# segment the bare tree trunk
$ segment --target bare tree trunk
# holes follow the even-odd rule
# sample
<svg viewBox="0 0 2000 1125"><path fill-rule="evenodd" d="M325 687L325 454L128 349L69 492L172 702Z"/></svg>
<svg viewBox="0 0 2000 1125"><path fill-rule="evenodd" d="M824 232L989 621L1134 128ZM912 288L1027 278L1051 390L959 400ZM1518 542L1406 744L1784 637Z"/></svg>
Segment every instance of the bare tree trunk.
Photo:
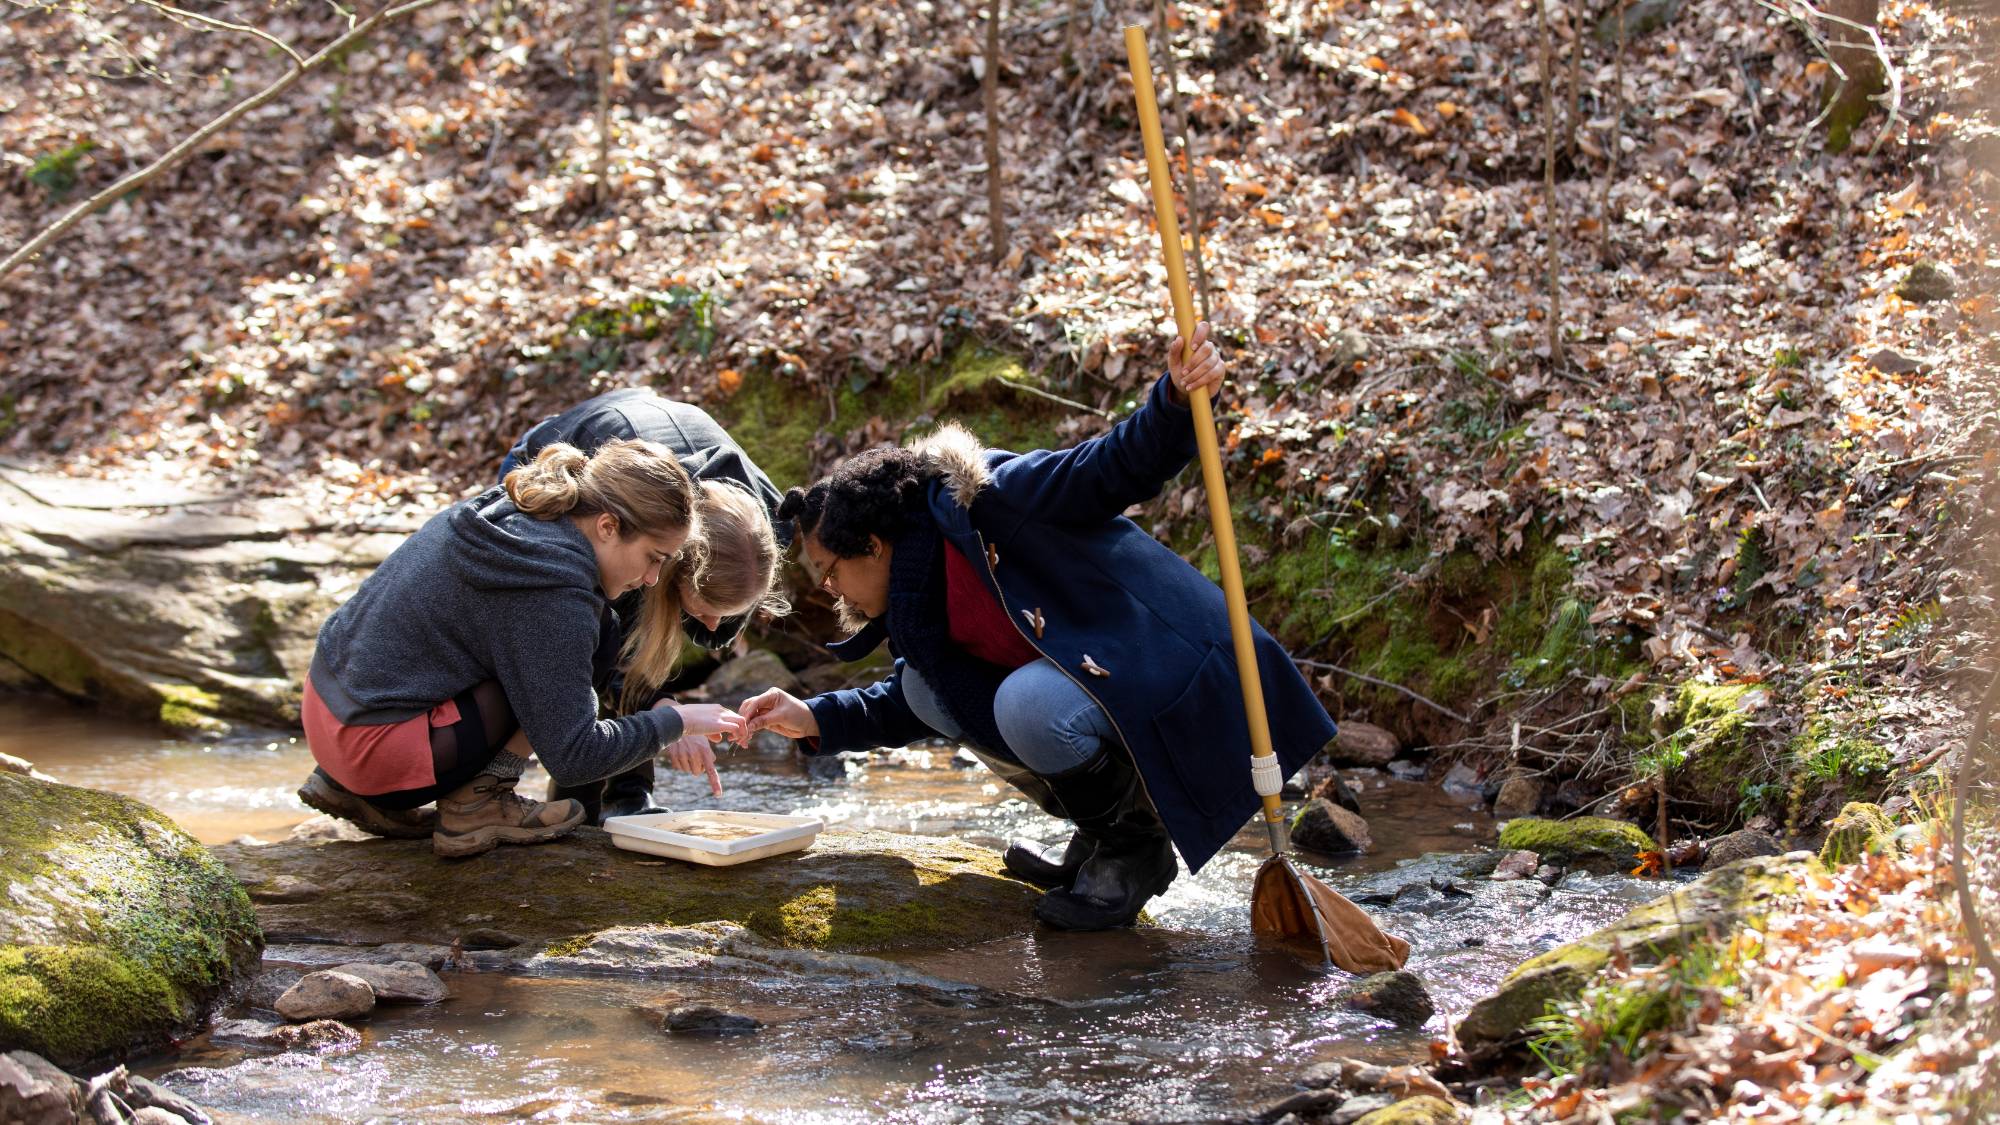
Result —
<svg viewBox="0 0 2000 1125"><path fill-rule="evenodd" d="M1196 161L1190 111L1180 95L1176 60L1171 32L1167 20L1165 0L1155 0L1158 34L1167 66L1168 88L1171 93L1187 171L1185 198L1189 221L1188 225L1201 319L1210 320L1211 302L1202 249L1203 216L1200 192L1201 175Z"/></svg>
<svg viewBox="0 0 2000 1125"><path fill-rule="evenodd" d="M332 58L337 57L387 24L435 4L441 0L408 0L408 2L381 10L359 22L303 62L297 63L282 77L224 112L142 169L123 178L75 207L0 262L0 278L27 261L86 217L112 201L139 188L186 159L207 141L248 113L273 100Z"/></svg>
<svg viewBox="0 0 2000 1125"><path fill-rule="evenodd" d="M998 75L1000 63L1000 23L1002 18L1003 0L989 0L983 83L986 124L985 135L992 264L998 265L1006 259L1008 238L1004 209L1003 176L998 117Z"/></svg>
<svg viewBox="0 0 2000 1125"><path fill-rule="evenodd" d="M600 55L597 77L598 81L598 101L597 124L599 140L596 168L595 196L598 202L602 203L611 197L610 164L611 135L610 128L610 102L613 73L613 6L616 0L602 0L599 13Z"/></svg>
<svg viewBox="0 0 2000 1125"><path fill-rule="evenodd" d="M1565 26L1569 29L1568 98L1567 132L1565 139L1566 159L1573 163L1576 158L1578 139L1581 129L1581 65L1586 37L1581 22L1581 12L1573 5L1565 13Z"/></svg>
<svg viewBox="0 0 2000 1125"><path fill-rule="evenodd" d="M1827 124L1828 149L1837 153L1848 146L1853 131L1869 114L1874 96L1883 91L1886 77L1882 61L1868 32L1876 26L1879 0L1826 0L1823 10L1832 25L1828 30L1828 60L1832 67L1821 90Z"/></svg>
<svg viewBox="0 0 2000 1125"><path fill-rule="evenodd" d="M1600 262L1607 266L1611 265L1611 229L1612 225L1611 198L1612 187L1617 177L1622 145L1622 118L1625 110L1624 93L1624 62L1627 32L1625 20L1627 0L1618 0L1616 12L1616 48L1612 130L1611 134L1607 168L1603 185L1600 208L1601 222L1599 244Z"/></svg>
<svg viewBox="0 0 2000 1125"><path fill-rule="evenodd" d="M1553 37L1547 0L1538 0L1541 38L1541 76L1544 90L1545 150L1545 184L1544 225L1547 247L1548 293L1547 342L1552 371L1560 371L1563 365L1560 318L1559 263L1562 218L1556 192L1555 168L1559 117L1553 51Z"/></svg>

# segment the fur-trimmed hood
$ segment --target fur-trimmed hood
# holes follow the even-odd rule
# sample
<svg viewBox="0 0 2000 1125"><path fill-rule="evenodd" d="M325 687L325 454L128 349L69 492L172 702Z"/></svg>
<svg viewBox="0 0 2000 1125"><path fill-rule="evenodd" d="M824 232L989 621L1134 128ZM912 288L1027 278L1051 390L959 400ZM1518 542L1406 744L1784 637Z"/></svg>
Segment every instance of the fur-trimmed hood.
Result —
<svg viewBox="0 0 2000 1125"><path fill-rule="evenodd" d="M961 508L970 509L979 492L992 482L992 475L986 461L987 447L973 434L957 422L947 422L931 435L909 442L908 447L938 467L953 498Z"/></svg>

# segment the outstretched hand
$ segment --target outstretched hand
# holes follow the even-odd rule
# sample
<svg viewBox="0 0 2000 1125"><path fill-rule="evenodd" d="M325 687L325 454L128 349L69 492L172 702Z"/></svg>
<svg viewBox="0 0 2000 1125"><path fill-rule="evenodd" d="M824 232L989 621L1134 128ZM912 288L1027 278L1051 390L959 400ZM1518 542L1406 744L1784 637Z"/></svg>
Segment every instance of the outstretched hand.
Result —
<svg viewBox="0 0 2000 1125"><path fill-rule="evenodd" d="M1210 326L1205 320L1197 323L1191 339L1177 338L1170 351L1168 364L1170 379L1180 401L1187 401L1196 390L1206 391L1212 398L1219 394L1224 376L1224 364L1211 337Z"/></svg>
<svg viewBox="0 0 2000 1125"><path fill-rule="evenodd" d="M779 688L772 688L741 703L741 714L749 733L770 729L782 736L794 738L817 738L819 731L817 720L805 703Z"/></svg>

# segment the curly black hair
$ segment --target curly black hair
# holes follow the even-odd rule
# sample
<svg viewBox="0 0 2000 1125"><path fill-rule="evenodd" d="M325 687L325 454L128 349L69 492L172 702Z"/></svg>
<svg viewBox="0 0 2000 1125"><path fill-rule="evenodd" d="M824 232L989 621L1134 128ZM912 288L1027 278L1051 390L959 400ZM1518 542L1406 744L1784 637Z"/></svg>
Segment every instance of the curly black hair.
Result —
<svg viewBox="0 0 2000 1125"><path fill-rule="evenodd" d="M851 457L810 488L788 490L777 509L778 518L793 521L798 533L812 535L838 558L858 557L869 553L871 535L891 542L919 522L928 484L942 472L935 463L912 449L879 446Z"/></svg>

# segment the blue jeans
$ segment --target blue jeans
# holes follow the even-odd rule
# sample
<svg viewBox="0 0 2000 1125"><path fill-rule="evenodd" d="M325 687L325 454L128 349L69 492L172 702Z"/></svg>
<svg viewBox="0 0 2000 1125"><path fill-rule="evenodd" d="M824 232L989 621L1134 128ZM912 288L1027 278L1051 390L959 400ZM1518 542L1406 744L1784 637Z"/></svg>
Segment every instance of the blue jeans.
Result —
<svg viewBox="0 0 2000 1125"><path fill-rule="evenodd" d="M995 721L1008 747L1026 769L1043 776L1063 774L1089 763L1101 753L1106 743L1116 743L1117 733L1107 714L1084 691L1046 658L1018 668L1003 681L994 700ZM964 742L964 732L949 718L930 686L914 668L905 664L901 680L904 697L916 717L946 737Z"/></svg>

